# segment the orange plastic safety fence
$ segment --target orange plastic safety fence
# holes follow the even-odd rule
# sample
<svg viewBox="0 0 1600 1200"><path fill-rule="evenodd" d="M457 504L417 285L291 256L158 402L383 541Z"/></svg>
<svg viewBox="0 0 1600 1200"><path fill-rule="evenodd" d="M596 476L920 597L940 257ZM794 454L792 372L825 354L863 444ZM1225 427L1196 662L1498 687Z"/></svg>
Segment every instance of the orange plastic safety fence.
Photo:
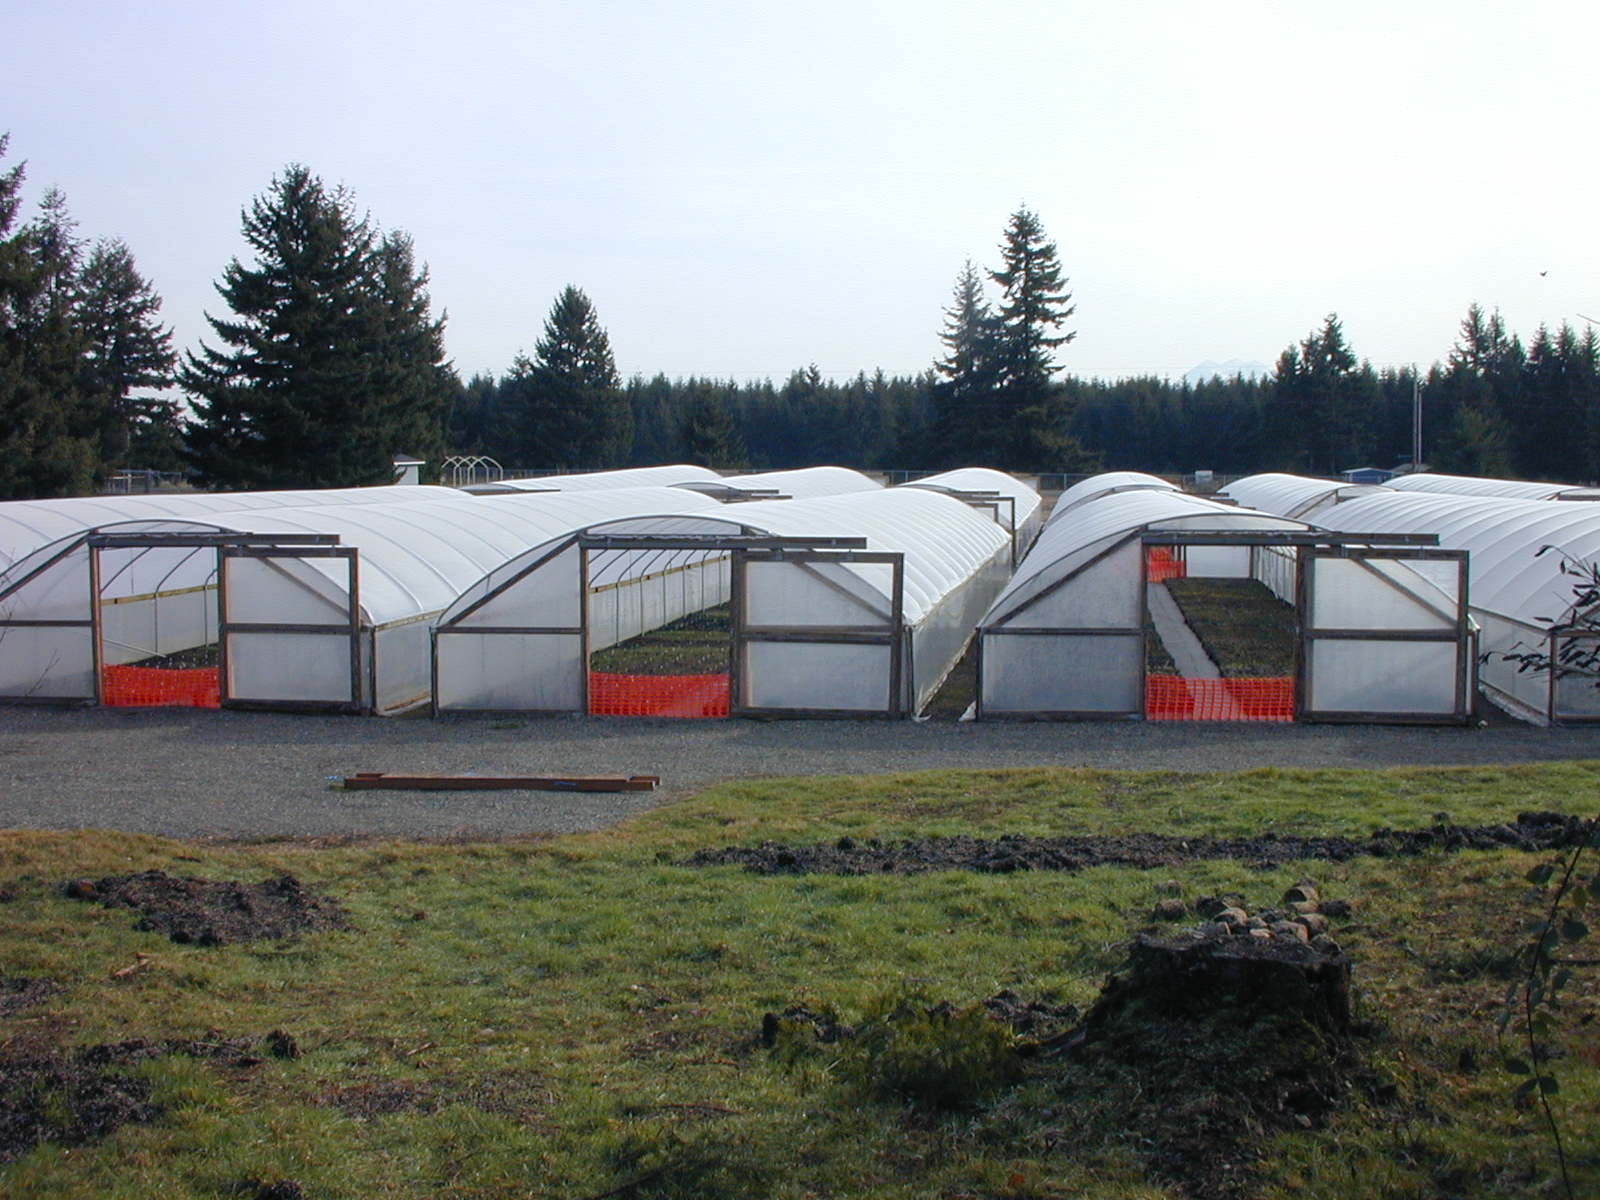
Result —
<svg viewBox="0 0 1600 1200"><path fill-rule="evenodd" d="M1187 563L1175 557L1167 547L1155 546L1147 549L1147 577L1149 582L1155 583L1164 582L1170 579L1187 578Z"/></svg>
<svg viewBox="0 0 1600 1200"><path fill-rule="evenodd" d="M727 673L699 675L651 676L590 672L590 713L594 715L700 718L725 717L729 715L729 677Z"/></svg>
<svg viewBox="0 0 1600 1200"><path fill-rule="evenodd" d="M217 668L170 669L129 666L105 666L101 674L102 704L109 706L154 706L220 708L220 676Z"/></svg>
<svg viewBox="0 0 1600 1200"><path fill-rule="evenodd" d="M1146 717L1153 720L1288 722L1294 719L1294 677L1204 679L1152 674L1146 680Z"/></svg>

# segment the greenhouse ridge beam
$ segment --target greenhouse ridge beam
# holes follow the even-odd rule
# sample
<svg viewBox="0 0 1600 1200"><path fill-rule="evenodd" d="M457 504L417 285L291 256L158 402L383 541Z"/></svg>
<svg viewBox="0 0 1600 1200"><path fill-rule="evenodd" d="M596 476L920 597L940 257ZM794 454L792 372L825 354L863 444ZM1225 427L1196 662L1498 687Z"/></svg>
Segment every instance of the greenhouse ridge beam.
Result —
<svg viewBox="0 0 1600 1200"><path fill-rule="evenodd" d="M662 550L730 550L743 549L765 551L824 549L861 550L867 548L867 538L856 536L813 537L714 534L628 535L601 535L579 534L578 543L585 550L612 550L635 551Z"/></svg>
<svg viewBox="0 0 1600 1200"><path fill-rule="evenodd" d="M290 548L304 546L337 546L340 542L340 534L295 533L291 534L221 532L202 533L166 531L141 533L109 534L100 533L87 535L86 544L96 548L155 548L170 546L184 548L231 547Z"/></svg>
<svg viewBox="0 0 1600 1200"><path fill-rule="evenodd" d="M1354 533L1323 531L1258 530L1238 531L1168 531L1146 530L1141 537L1146 545L1254 546L1268 545L1307 546L1389 545L1400 546L1435 547L1439 544L1438 534L1425 533Z"/></svg>

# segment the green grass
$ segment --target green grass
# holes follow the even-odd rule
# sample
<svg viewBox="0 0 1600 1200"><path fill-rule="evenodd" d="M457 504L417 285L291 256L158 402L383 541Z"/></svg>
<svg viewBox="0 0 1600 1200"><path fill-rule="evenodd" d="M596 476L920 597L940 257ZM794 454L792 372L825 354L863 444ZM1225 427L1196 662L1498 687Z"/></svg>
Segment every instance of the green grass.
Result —
<svg viewBox="0 0 1600 1200"><path fill-rule="evenodd" d="M770 877L673 865L698 847L755 842L1018 832L1365 833L1384 825L1498 822L1532 807L1585 812L1600 783L1600 763L1385 772L1266 770L1231 775L1053 770L957 772L731 783L600 834L482 844L210 845L106 833L0 833L0 882L17 896L0 910L0 974L53 976L69 989L39 1008L0 1020L0 1037L15 1045L291 1031L305 1054L245 1070L173 1057L142 1065L166 1114L86 1147L44 1147L0 1170L3 1196L162 1198L247 1196L246 1181L296 1180L311 1197L728 1196L1156 1197L1174 1195L1144 1177L1136 1131L1118 1125L1100 1097L1079 1094L1058 1068L1036 1069L973 1112L921 1115L856 1088L825 1056L787 1067L758 1046L761 1015L803 1001L854 1017L901 988L968 1006L1006 987L1032 998L1089 1006L1170 877L1190 896L1231 890L1264 904L1304 873L1360 907L1341 937L1355 958L1362 1015L1375 1023L1372 1071L1399 1091L1390 1105L1359 1103L1323 1129L1272 1142L1260 1194L1273 1197L1548 1195L1553 1160L1533 1112L1509 1101L1516 1080L1493 1065L1492 1023L1505 983L1498 970L1529 910L1528 856L1511 852L1276 866L1210 861L1153 872L1106 868L1076 874ZM58 881L148 868L247 880L286 870L347 905L356 928L289 943L192 949L134 930L134 915L60 898ZM1584 1188L1600 1188L1600 1072L1577 1053L1557 1064L1567 1131ZM1592 971L1574 986L1565 1021L1600 1012ZM360 1095L417 1096L411 1107L361 1109ZM154 956L147 970L114 980L139 951Z"/></svg>
<svg viewBox="0 0 1600 1200"><path fill-rule="evenodd" d="M1293 607L1277 599L1266 587L1253 579L1173 579L1166 584L1190 627L1224 677L1278 677L1294 674L1296 627Z"/></svg>

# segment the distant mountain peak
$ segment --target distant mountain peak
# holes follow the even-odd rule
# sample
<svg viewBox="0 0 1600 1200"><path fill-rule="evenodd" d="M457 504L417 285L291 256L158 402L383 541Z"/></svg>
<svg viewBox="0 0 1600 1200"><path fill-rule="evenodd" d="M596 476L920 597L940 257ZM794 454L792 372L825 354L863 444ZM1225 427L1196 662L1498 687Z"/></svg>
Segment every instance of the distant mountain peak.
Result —
<svg viewBox="0 0 1600 1200"><path fill-rule="evenodd" d="M1184 383L1192 385L1214 379L1228 379L1239 377L1252 381L1270 377L1273 369L1262 362L1236 359L1230 359L1220 363L1208 360L1190 369L1181 377Z"/></svg>

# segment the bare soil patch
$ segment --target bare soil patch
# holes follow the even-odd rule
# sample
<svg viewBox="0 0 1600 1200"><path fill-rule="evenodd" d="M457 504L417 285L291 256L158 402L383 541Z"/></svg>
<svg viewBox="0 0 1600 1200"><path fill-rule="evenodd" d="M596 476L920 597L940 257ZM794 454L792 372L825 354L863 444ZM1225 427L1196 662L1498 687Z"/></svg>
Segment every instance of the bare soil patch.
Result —
<svg viewBox="0 0 1600 1200"><path fill-rule="evenodd" d="M8 978L0 977L0 1017L9 1016L40 1004L65 990L63 985L53 980L38 977L34 978L18 977Z"/></svg>
<svg viewBox="0 0 1600 1200"><path fill-rule="evenodd" d="M247 941L292 939L312 930L348 928L348 919L339 904L308 890L294 876L284 875L254 884L172 876L157 869L134 874L68 882L62 889L71 898L100 901L107 908L132 908L143 914L135 928L161 933L180 944L215 946Z"/></svg>
<svg viewBox="0 0 1600 1200"><path fill-rule="evenodd" d="M1522 813L1515 822L1489 826L1436 825L1416 830L1381 829L1366 838L1297 836L1270 834L1248 837L1179 837L1151 834L1039 837L1008 835L992 839L962 836L886 842L845 837L827 844L763 843L757 846L699 850L683 862L690 866L738 865L758 874L911 874L943 870L966 870L988 874L1041 870L1074 872L1097 866L1166 867L1197 860L1232 859L1266 867L1307 859L1343 861L1362 856L1394 857L1467 850L1513 849L1538 852L1577 846L1587 835L1584 819L1548 812Z"/></svg>

